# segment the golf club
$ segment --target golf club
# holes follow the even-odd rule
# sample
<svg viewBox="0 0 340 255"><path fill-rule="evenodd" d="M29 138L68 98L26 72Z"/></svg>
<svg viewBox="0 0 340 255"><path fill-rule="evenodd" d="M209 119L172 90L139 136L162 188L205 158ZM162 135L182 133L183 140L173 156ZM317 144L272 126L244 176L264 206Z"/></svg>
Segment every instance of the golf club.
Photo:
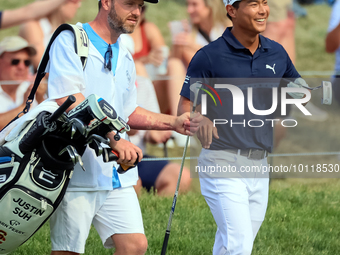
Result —
<svg viewBox="0 0 340 255"><path fill-rule="evenodd" d="M309 87L299 84L300 86L304 88L312 91L315 90L319 89L324 86L323 85L323 84L319 86L315 87ZM284 81L289 82L287 83L294 82L288 79L283 78Z"/></svg>
<svg viewBox="0 0 340 255"><path fill-rule="evenodd" d="M311 91L317 90L321 88L323 89L323 95L321 99L321 103L327 105L331 105L332 103L332 86L331 82L327 81L322 81L322 83L320 86L314 87L308 87L303 85L299 85L303 88L307 89ZM293 82L291 80L283 78L283 80L289 83L289 82Z"/></svg>
<svg viewBox="0 0 340 255"><path fill-rule="evenodd" d="M176 189L173 200L169 218L167 227L164 239L162 248L161 255L165 255L166 253L167 248L170 234L171 225L173 216L175 209L176 204L178 195L179 187L181 179L186 154L189 140L189 136L188 134L186 141L183 154L180 170L177 183ZM196 82L190 86L190 90L194 93L194 100L192 112L195 112L197 101L199 89L201 88L202 84L201 82Z"/></svg>

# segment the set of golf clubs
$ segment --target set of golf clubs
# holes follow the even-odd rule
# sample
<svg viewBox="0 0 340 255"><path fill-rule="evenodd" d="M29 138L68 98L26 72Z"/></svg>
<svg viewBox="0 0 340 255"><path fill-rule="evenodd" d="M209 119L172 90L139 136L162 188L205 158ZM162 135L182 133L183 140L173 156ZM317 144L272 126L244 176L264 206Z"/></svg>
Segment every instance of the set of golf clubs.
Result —
<svg viewBox="0 0 340 255"><path fill-rule="evenodd" d="M84 164L81 155L78 151L83 152L88 144L95 152L96 156L101 156L104 152L107 154L106 148L102 145L109 145L109 140L105 137L105 133L116 130L115 140L120 140L120 134L129 130L129 126L117 115L113 107L104 100L95 95L91 95L78 106L67 114L65 112L76 100L74 96L70 96L51 116L48 112L41 112L37 117L36 121L32 126L20 143L19 148L24 153L33 149L47 136L51 134L56 137L63 138L67 144L57 154L59 157L66 153L73 164L73 165L79 164L85 172ZM110 157L110 161L119 159L117 154L116 158Z"/></svg>

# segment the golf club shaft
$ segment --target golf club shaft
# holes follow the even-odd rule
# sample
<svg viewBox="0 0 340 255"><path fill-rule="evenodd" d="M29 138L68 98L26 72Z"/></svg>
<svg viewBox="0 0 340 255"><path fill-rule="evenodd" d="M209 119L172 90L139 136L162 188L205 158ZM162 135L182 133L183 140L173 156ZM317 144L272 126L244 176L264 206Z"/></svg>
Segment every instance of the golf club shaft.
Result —
<svg viewBox="0 0 340 255"><path fill-rule="evenodd" d="M51 122L57 120L72 104L76 102L76 98L72 95L70 95L64 103L49 117L49 121Z"/></svg>
<svg viewBox="0 0 340 255"><path fill-rule="evenodd" d="M174 196L171 210L170 214L166 231L164 239L162 248L161 255L165 255L166 253L168 242L170 234L171 224L177 200L179 187L181 179L181 177L184 165L185 159L186 154L189 140L189 136L187 136L186 143L184 149L181 165L177 183L176 190Z"/></svg>
<svg viewBox="0 0 340 255"><path fill-rule="evenodd" d="M182 160L179 174L175 193L174 196L172 205L169 218L167 227L164 239L162 248L161 255L165 255L166 253L168 243L170 234L171 224L177 201L179 187L180 183L186 155L188 145L189 141L189 136L188 134L186 141L186 143L184 149ZM194 115L196 108L197 100L199 89L202 85L201 83L194 83L194 84L190 86L195 86L195 90L191 89L192 87L189 89L195 93L194 101L193 105L192 112Z"/></svg>
<svg viewBox="0 0 340 255"><path fill-rule="evenodd" d="M303 88L305 88L312 91L315 90L316 90L322 87L322 84L321 86L313 87L314 88L303 86L305 85L299 85ZM288 79L284 78L283 78L284 81L289 83L292 82L294 82Z"/></svg>

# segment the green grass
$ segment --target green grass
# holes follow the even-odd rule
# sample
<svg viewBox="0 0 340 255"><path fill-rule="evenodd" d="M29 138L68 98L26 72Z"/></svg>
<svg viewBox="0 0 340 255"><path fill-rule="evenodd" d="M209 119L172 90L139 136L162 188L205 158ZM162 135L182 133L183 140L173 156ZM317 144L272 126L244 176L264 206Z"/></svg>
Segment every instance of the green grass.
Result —
<svg viewBox="0 0 340 255"><path fill-rule="evenodd" d="M255 241L253 255L271 255L275 254L288 255L298 255L339 254L340 246L338 240L340 236L340 220L338 195L340 191L339 180L300 183L292 180L279 181L275 180L271 183L268 208L265 220ZM213 218L202 196L195 193L179 196L173 221L168 248L168 255L211 254L216 228ZM160 254L171 205L172 198L161 198L146 193L139 197L144 221L145 231L149 244L148 255ZM12 254L17 255L29 255L33 254L40 255L49 253L50 246L48 225L46 224L36 235ZM101 255L112 254L112 250L107 250L103 248L95 229L91 229L90 235L87 241L85 254Z"/></svg>
<svg viewBox="0 0 340 255"><path fill-rule="evenodd" d="M326 71L334 69L334 55L329 54L325 52L325 38L327 33L329 16L330 16L331 8L326 5L312 5L307 7L308 9L308 16L305 18L299 18L296 28L296 43L297 61L296 66L298 71L311 70Z"/></svg>
<svg viewBox="0 0 340 255"><path fill-rule="evenodd" d="M270 188L269 203L266 218L255 241L253 255L270 255L339 254L340 220L338 195L340 191L340 182L337 178L319 179L315 177L325 177L325 175L320 176L314 175L300 175L294 177L313 177L312 179L276 179L272 181ZM199 193L199 185L198 178L193 178L192 193L179 196L173 221L167 254L181 255L202 254L211 254L216 228L213 218L203 198ZM297 128L289 129L286 137L275 151L277 153L332 151L339 151L340 138L338 134L340 124L339 105L335 104L330 107L320 105L320 94L316 93L312 101L328 113L330 118L325 122L313 122L297 117L299 124ZM308 16L297 20L296 35L297 59L297 69L302 71L307 70L333 70L334 56L324 52L324 39L327 31L330 8L325 5L307 6ZM172 198L161 198L144 192L140 197L140 201L144 222L145 231L149 244L148 255L160 253L171 206ZM184 0L161 0L158 5L148 5L147 18L159 26L168 44L170 44L170 38L167 24L170 20L185 19L185 9ZM49 228L47 223L36 235L12 254L15 255L50 254ZM274 165L331 163L339 164L339 159L335 156L310 156L306 157L276 157L271 161ZM86 248L86 254L100 255L112 254L113 250L105 250L95 230L91 229ZM97 0L83 0L81 8L73 22L79 21L84 22L92 20L97 12ZM27 0L2 1L2 9L13 8L28 2ZM17 34L18 28L12 28L0 31L0 40L6 36ZM170 156L182 157L182 149L169 149ZM312 79L307 82L313 86L318 85L322 79ZM189 155L193 156L197 155L198 148L191 148ZM158 148L154 149L161 157L162 153ZM186 167L196 163L187 161ZM279 175L273 177L285 177Z"/></svg>

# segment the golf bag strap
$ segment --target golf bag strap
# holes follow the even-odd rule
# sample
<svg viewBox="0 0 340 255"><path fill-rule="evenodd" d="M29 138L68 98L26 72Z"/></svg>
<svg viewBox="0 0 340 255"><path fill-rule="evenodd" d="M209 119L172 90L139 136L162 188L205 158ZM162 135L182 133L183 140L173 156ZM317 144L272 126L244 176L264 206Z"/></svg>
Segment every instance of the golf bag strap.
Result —
<svg viewBox="0 0 340 255"><path fill-rule="evenodd" d="M81 26L77 25L65 24L61 24L55 31L52 36L41 60L39 65L33 87L30 93L26 102L26 105L22 112L19 113L12 121L7 124L4 128L17 119L18 119L21 114L26 114L29 110L32 103L34 99L34 96L41 81L44 77L46 73L45 70L49 60L49 53L51 46L55 39L62 31L67 30L73 32L75 36L74 39L74 45L76 54L79 56L84 70L86 65L89 49L89 40L87 35L85 31Z"/></svg>

